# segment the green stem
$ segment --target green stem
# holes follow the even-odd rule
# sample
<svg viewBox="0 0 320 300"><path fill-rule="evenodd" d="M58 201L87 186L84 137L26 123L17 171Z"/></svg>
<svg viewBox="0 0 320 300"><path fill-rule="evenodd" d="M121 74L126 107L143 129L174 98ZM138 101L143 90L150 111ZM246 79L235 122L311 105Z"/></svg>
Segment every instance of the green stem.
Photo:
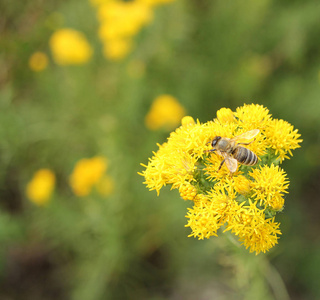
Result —
<svg viewBox="0 0 320 300"><path fill-rule="evenodd" d="M264 260L261 260L263 268L263 273L273 292L276 300L290 300L290 297L287 290L284 282L278 271L277 271L275 267L273 267L267 259L262 259Z"/></svg>

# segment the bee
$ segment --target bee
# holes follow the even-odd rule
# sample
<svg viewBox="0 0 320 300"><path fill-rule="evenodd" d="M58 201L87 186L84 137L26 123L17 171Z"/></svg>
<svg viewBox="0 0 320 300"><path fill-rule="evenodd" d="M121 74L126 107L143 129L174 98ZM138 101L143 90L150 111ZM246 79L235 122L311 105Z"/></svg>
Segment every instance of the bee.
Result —
<svg viewBox="0 0 320 300"><path fill-rule="evenodd" d="M216 152L224 158L218 169L219 172L224 162L225 163L230 172L233 173L237 170L238 162L244 165L250 166L254 165L258 162L258 158L256 154L250 150L240 145L248 145L254 141L250 141L251 139L255 138L260 131L259 129L255 129L246 132L231 139L222 137L217 135L210 143L213 149L207 151L210 152ZM245 142L249 141L251 142Z"/></svg>

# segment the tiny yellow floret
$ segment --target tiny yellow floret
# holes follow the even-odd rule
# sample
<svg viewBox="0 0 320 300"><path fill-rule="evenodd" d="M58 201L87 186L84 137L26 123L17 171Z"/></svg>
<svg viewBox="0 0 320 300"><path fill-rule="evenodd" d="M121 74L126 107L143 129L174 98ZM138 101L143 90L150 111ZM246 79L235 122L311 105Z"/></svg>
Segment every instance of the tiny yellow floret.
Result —
<svg viewBox="0 0 320 300"><path fill-rule="evenodd" d="M218 119L220 123L225 123L234 122L235 120L234 114L231 109L227 108L221 108L221 109L217 111L217 119Z"/></svg>
<svg viewBox="0 0 320 300"><path fill-rule="evenodd" d="M181 121L181 125L184 127L192 126L195 125L195 121L194 120L191 116L186 116L182 118Z"/></svg>
<svg viewBox="0 0 320 300"><path fill-rule="evenodd" d="M233 181L234 179L234 187L237 193L244 195L246 195L250 193L251 191L251 181L246 177L242 175L238 175L240 176L234 176Z"/></svg>
<svg viewBox="0 0 320 300"><path fill-rule="evenodd" d="M185 200L194 200L197 194L197 192L196 188L189 183L183 184L185 185L180 186L179 191L181 197Z"/></svg>

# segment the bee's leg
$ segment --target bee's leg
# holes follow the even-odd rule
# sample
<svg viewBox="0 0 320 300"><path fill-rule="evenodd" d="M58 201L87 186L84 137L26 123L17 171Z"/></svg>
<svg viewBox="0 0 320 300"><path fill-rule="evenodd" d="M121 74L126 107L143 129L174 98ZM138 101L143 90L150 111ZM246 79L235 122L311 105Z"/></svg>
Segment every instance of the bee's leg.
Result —
<svg viewBox="0 0 320 300"><path fill-rule="evenodd" d="M222 166L225 161L225 160L224 158L222 162L221 162L217 171L219 171L220 170Z"/></svg>
<svg viewBox="0 0 320 300"><path fill-rule="evenodd" d="M215 152L217 150L215 149L212 149L208 150L203 151L206 153L211 152Z"/></svg>

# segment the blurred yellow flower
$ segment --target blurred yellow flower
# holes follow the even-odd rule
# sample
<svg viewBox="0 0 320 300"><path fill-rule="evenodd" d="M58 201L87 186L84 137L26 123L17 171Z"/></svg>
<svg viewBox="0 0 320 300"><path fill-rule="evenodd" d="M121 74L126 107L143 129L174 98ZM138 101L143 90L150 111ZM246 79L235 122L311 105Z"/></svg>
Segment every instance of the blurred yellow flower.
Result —
<svg viewBox="0 0 320 300"><path fill-rule="evenodd" d="M48 58L46 54L42 52L39 51L32 54L29 59L29 65L30 69L36 72L38 72L42 71L47 68L48 62Z"/></svg>
<svg viewBox="0 0 320 300"><path fill-rule="evenodd" d="M65 28L54 32L50 39L49 43L52 53L54 59L57 64L62 65L72 65L83 64L89 61L92 55L93 51L84 34L78 31L71 29Z"/></svg>
<svg viewBox="0 0 320 300"><path fill-rule="evenodd" d="M158 195L163 186L170 185L172 189L178 189L182 200L193 200L193 207L187 212L188 224L192 231L190 235L199 239L209 238L218 235L217 231L221 226L235 234L246 248L255 253L265 252L277 244L280 234L279 223L275 222L275 215L284 208L284 195L287 191L289 184L286 173L277 165L287 158L287 152L291 155L293 149L300 147L301 140L297 130L293 130L293 126L285 121L273 119L268 109L261 105L251 104L238 107L235 112L227 108L220 109L217 113L217 118L204 124L194 121L192 117L183 117L181 126L171 133L166 142L159 146L158 151L154 152L145 169L140 175L144 176L148 190L156 190ZM259 133L254 138L252 142L243 146L258 155L258 162L252 166L243 165L239 161L237 169L231 176L226 164L219 170L220 163L228 156L232 157L232 153L218 151L214 153L207 151L213 148L209 143L217 136L231 138L253 129L259 129ZM163 120L168 112L170 105L158 109L152 108L147 120L151 123L152 117L159 123ZM160 120L156 119L160 115Z"/></svg>
<svg viewBox="0 0 320 300"><path fill-rule="evenodd" d="M113 60L119 60L125 57L130 51L132 47L132 41L129 39L110 39L104 44L103 51L104 57Z"/></svg>
<svg viewBox="0 0 320 300"><path fill-rule="evenodd" d="M145 4L150 6L154 6L157 5L170 3L176 1L174 0L135 0L137 1Z"/></svg>
<svg viewBox="0 0 320 300"><path fill-rule="evenodd" d="M100 23L100 26L98 34L104 46L103 51L104 56L108 59L115 60L119 60L127 56L132 49L133 37L140 31L142 27L151 22L153 17L153 12L149 5L138 1L115 1L91 0L96 3L100 2L97 6L97 16Z"/></svg>
<svg viewBox="0 0 320 300"><path fill-rule="evenodd" d="M98 183L103 176L107 168L107 160L103 157L98 156L91 158L86 158L79 160L75 166L73 171L70 177L70 184L73 191L75 195L80 196L86 196L90 193L93 186Z"/></svg>
<svg viewBox="0 0 320 300"><path fill-rule="evenodd" d="M130 37L136 35L145 24L149 23L152 19L152 12L148 6L142 4L135 1L127 2L116 1L112 2L109 2L99 8L98 13L98 17L101 23L99 34L100 38L105 41L109 39Z"/></svg>
<svg viewBox="0 0 320 300"><path fill-rule="evenodd" d="M161 95L156 98L152 104L151 108L145 118L145 124L148 129L152 130L156 130L162 128L166 128L171 129L177 126L180 122L182 118L185 114L185 110L183 106L179 103L177 99L170 95Z"/></svg>
<svg viewBox="0 0 320 300"><path fill-rule="evenodd" d="M51 196L55 186L55 176L53 172L51 170L47 169L39 169L33 176L31 180L27 185L26 190L26 194L30 201L34 203L39 206L47 204L50 199Z"/></svg>

